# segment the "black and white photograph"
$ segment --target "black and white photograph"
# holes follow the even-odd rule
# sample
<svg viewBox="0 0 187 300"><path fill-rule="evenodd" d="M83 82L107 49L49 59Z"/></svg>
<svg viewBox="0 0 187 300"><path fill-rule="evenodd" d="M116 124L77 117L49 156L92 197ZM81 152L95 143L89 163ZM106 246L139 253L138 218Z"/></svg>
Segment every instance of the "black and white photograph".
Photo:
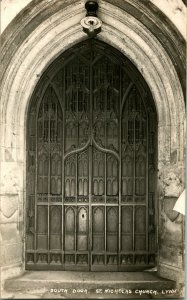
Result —
<svg viewBox="0 0 187 300"><path fill-rule="evenodd" d="M185 205L186 85L187 2L180 0L0 0L1 39L0 48L0 239L0 273L1 299L185 299Z"/></svg>

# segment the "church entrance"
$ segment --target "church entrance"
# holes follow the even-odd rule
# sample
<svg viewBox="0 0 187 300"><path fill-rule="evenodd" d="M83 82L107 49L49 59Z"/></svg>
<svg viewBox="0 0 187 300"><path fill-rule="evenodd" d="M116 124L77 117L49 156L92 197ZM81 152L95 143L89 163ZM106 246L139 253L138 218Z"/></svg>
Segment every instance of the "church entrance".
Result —
<svg viewBox="0 0 187 300"><path fill-rule="evenodd" d="M31 99L27 121L27 159L26 250L26 269L33 270L132 271L141 270L155 266L156 260L156 221L155 202L157 142L157 123L155 106L149 89L142 76L131 62L119 52L105 43L90 39L79 44L66 51L53 62L44 73L38 83Z"/></svg>

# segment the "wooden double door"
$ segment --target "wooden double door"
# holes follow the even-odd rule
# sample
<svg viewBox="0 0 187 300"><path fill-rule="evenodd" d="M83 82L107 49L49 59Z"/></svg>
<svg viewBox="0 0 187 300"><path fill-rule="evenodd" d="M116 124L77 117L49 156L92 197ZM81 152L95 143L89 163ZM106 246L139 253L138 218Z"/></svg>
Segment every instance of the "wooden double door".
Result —
<svg viewBox="0 0 187 300"><path fill-rule="evenodd" d="M77 45L58 57L43 74L33 94L29 108L27 126L27 198L26 211L27 215L26 238L26 269L115 271L144 269L155 265L156 254L155 217L155 181L156 147L156 131L157 125L155 108L151 94L145 82L140 74L130 61L108 45L94 40L88 40Z"/></svg>

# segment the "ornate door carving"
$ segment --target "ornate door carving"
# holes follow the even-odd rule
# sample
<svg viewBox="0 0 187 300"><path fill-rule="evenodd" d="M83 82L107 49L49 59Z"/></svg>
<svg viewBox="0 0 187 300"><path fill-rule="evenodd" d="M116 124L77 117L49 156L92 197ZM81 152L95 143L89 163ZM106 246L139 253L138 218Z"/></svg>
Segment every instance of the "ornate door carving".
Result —
<svg viewBox="0 0 187 300"><path fill-rule="evenodd" d="M32 98L28 114L27 133L27 194L26 269L77 270L99 270L103 271L136 270L154 266L156 257L155 238L155 177L157 121L152 97L147 86L142 77L130 61L115 50L103 43L93 40L88 40L72 48L63 54L45 71L36 88Z"/></svg>

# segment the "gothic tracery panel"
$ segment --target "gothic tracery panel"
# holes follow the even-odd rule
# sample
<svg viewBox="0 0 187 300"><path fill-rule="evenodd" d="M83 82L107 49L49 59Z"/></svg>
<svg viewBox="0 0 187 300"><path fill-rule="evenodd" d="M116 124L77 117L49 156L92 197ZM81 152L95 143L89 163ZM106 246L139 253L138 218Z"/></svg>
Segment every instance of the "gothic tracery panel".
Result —
<svg viewBox="0 0 187 300"><path fill-rule="evenodd" d="M30 269L118 271L143 269L154 266L156 254L155 182L156 166L156 112L150 92L142 77L129 60L116 51L105 44L95 40L85 41L65 52L49 67L41 78L33 96L29 110L27 129L27 186L26 267Z"/></svg>

